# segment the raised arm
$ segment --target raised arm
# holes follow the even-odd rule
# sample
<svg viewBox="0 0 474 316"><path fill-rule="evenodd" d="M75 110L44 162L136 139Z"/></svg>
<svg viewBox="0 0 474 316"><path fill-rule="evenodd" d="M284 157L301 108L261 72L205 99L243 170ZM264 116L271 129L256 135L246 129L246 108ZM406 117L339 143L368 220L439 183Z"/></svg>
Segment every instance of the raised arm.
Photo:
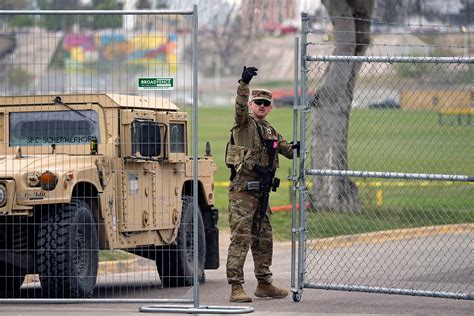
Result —
<svg viewBox="0 0 474 316"><path fill-rule="evenodd" d="M258 69L254 67L248 67L244 66L244 67L237 91L237 95L235 101L235 116L234 120L235 125L240 126L247 124L249 119L248 111L249 91L249 84L253 76L256 76Z"/></svg>

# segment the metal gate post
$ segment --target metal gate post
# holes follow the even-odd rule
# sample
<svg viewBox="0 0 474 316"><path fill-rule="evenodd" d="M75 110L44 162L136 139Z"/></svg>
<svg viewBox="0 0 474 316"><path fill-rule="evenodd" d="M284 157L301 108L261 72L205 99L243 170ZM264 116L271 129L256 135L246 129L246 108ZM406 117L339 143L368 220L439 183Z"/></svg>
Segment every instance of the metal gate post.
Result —
<svg viewBox="0 0 474 316"><path fill-rule="evenodd" d="M295 273L296 275L296 245L297 231L296 227L297 223L297 187L298 183L297 170L297 153L295 149L293 152L292 169L291 182L292 180L292 189L291 193L292 203L292 226L291 233L292 231L291 262L291 284L292 292L298 292L298 288L296 286ZM294 85L293 116L293 142L296 143L298 139L298 118L299 102L298 83L299 73L298 75L299 38L295 36L294 47Z"/></svg>
<svg viewBox="0 0 474 316"><path fill-rule="evenodd" d="M305 251L304 247L305 239L305 210L306 198L305 175L306 151L306 123L307 105L306 82L307 70L305 56L306 58L308 23L309 19L308 14L303 12L301 15L301 55L299 56L301 64L301 90L300 105L299 109L301 110L300 121L300 150L299 173L299 184L298 188L299 194L299 210L298 245L298 291L293 293L293 301L298 303L301 299L304 283L305 265Z"/></svg>

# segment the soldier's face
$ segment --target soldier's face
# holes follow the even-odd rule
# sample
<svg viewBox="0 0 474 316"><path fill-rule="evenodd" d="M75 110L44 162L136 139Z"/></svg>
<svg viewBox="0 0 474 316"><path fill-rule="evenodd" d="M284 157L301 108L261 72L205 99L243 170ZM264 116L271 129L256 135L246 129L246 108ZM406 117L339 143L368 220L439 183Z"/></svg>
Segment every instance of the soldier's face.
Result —
<svg viewBox="0 0 474 316"><path fill-rule="evenodd" d="M251 111L254 116L255 117L259 119L263 119L271 112L273 108L273 104L268 105L270 106L266 106L263 104L257 104L253 101L249 101L249 104L248 102Z"/></svg>

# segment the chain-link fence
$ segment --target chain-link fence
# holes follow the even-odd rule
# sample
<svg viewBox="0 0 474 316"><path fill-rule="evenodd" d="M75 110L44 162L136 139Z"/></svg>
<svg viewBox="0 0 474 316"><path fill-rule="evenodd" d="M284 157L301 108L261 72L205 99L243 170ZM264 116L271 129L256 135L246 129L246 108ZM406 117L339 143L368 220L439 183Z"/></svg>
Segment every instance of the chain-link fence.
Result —
<svg viewBox="0 0 474 316"><path fill-rule="evenodd" d="M217 220L217 211L214 207L213 182L214 162L209 152L198 162L196 138L197 130L196 51L197 7L192 11L0 11L0 151L0 289L2 301L42 300L67 302L88 299L95 301L159 301L188 303L198 300L197 283L205 281L204 269L217 269L219 264ZM184 297L193 285L193 296Z"/></svg>
<svg viewBox="0 0 474 316"><path fill-rule="evenodd" d="M300 175L300 238L299 287L445 297L473 299L473 258L472 245L474 222L474 188L473 184L474 128L471 117L474 113L473 67L474 59L469 57L412 57L312 56L306 51L311 44L307 39L303 28L302 44L302 105L299 111L302 149ZM350 76L351 69L358 69L357 81L344 81L344 76Z"/></svg>

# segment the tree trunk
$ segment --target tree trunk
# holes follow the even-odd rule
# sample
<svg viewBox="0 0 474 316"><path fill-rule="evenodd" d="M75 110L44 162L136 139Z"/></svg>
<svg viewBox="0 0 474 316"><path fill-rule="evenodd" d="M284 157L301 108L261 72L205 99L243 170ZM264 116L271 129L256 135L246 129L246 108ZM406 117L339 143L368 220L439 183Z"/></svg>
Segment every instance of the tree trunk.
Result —
<svg viewBox="0 0 474 316"><path fill-rule="evenodd" d="M347 151L348 139L349 117L357 75L361 65L360 63L346 62L335 62L330 64L323 75L317 94L312 103L314 107L312 112L313 118L312 134L316 136L311 140L312 163L314 169L348 170L348 158ZM334 26L335 44L334 55L356 56L364 54L369 43L370 24L369 20L373 9L374 0L322 0L323 4L332 18L332 22ZM315 176L313 180L314 186L312 192L313 205L315 209L321 210L357 212L361 210L360 201L357 188L351 179L347 177L325 177Z"/></svg>

